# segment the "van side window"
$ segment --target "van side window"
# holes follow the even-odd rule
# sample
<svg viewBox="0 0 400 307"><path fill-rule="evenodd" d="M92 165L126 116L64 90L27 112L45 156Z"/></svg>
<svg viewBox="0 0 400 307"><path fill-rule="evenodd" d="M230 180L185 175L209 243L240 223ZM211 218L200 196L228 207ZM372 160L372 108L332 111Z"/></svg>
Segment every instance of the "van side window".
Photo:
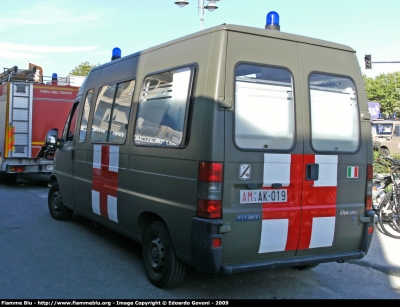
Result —
<svg viewBox="0 0 400 307"><path fill-rule="evenodd" d="M294 126L295 128L292 76L287 70L280 68L255 65L241 64L236 67L235 98L235 139L236 145L242 148L261 149L290 149L294 143Z"/></svg>
<svg viewBox="0 0 400 307"><path fill-rule="evenodd" d="M350 78L321 74L311 74L309 78L311 118L311 144L315 151L340 152L353 152L358 149L360 142L360 130L359 111L354 82Z"/></svg>
<svg viewBox="0 0 400 307"><path fill-rule="evenodd" d="M87 128L89 115L92 103L93 95L93 91L92 89L87 92L85 100L84 108L81 120L80 131L79 138L79 142L84 142L86 138Z"/></svg>
<svg viewBox="0 0 400 307"><path fill-rule="evenodd" d="M128 123L135 83L136 81L132 80L122 83L104 86L100 88L98 97L96 103L95 112L91 132L91 142L125 143Z"/></svg>
<svg viewBox="0 0 400 307"><path fill-rule="evenodd" d="M188 109L193 76L193 67L187 67L157 74L146 77L143 82L140 94L137 117L134 136L134 144L156 146L176 146L183 145L184 141L184 129L188 112Z"/></svg>

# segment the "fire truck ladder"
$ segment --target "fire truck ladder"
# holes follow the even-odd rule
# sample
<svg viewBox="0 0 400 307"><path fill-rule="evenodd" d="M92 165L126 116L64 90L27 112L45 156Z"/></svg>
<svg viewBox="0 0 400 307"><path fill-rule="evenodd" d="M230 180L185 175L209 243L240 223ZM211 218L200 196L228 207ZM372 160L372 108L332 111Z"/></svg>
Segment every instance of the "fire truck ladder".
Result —
<svg viewBox="0 0 400 307"><path fill-rule="evenodd" d="M19 158L26 158L30 157L31 151L31 142L32 136L31 132L32 122L32 103L33 87L31 82L14 82L11 85L11 95L10 99L11 103L9 116L10 120L10 124L13 128L14 144L10 157Z"/></svg>

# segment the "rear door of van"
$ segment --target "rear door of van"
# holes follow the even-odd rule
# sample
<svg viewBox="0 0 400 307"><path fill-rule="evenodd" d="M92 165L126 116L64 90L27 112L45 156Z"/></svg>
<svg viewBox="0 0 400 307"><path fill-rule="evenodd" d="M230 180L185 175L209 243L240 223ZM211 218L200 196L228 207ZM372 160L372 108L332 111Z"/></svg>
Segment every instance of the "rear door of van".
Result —
<svg viewBox="0 0 400 307"><path fill-rule="evenodd" d="M360 140L366 136L361 131L356 86L360 81L351 77L358 68L352 52L340 50L271 37L265 37L230 31L228 35L226 82L226 98L233 100L233 107L225 110L225 147L223 213L223 222L231 229L222 239L223 265L243 262L309 255L335 253L357 250L362 236L362 224L357 220L365 212L366 144Z"/></svg>

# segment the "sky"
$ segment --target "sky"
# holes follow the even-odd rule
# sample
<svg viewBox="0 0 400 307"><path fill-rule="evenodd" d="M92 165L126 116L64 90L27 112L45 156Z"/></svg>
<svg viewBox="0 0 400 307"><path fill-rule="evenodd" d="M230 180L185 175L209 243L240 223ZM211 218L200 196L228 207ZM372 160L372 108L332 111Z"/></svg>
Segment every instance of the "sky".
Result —
<svg viewBox="0 0 400 307"><path fill-rule="evenodd" d="M177 0L59 0L55 1L43 0L0 0L0 73L16 65L21 69L28 69L29 62L43 67L43 76L51 76L54 72L60 77L66 77L76 67L87 60L92 65L103 64L110 61L113 47L121 48L122 57L200 30L199 0L186 0L190 3L182 9L173 3ZM204 11L204 29L225 23L249 26L264 29L268 12L274 11L279 14L281 32L296 34L330 41L350 46L356 50L362 74L373 78L382 73L389 73L400 71L400 63L373 63L377 62L400 62L400 0L322 0L220 0L215 4L219 7L213 12ZM372 55L372 69L365 70L364 57L367 53Z"/></svg>

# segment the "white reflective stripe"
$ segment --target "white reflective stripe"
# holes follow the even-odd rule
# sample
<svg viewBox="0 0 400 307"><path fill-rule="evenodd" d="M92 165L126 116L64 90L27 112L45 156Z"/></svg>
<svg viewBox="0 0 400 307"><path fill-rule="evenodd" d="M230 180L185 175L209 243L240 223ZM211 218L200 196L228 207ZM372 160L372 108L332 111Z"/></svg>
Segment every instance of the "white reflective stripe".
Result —
<svg viewBox="0 0 400 307"><path fill-rule="evenodd" d="M259 253L263 253L280 251L284 251L286 246L287 239L288 233L288 225L289 223L288 219L277 219L275 220L262 220L262 228L260 245L259 249Z"/></svg>
<svg viewBox="0 0 400 307"><path fill-rule="evenodd" d="M309 248L315 248L319 247L332 246L334 237L335 225L335 217L313 217L312 230L310 244Z"/></svg>
<svg viewBox="0 0 400 307"><path fill-rule="evenodd" d="M94 213L100 215L100 193L98 191L92 190L92 209Z"/></svg>
<svg viewBox="0 0 400 307"><path fill-rule="evenodd" d="M93 168L96 168L101 169L101 152L102 150L101 145L94 145L93 150Z"/></svg>
<svg viewBox="0 0 400 307"><path fill-rule="evenodd" d="M117 208L117 198L113 196L107 195L107 202L108 218L118 223Z"/></svg>
<svg viewBox="0 0 400 307"><path fill-rule="evenodd" d="M291 154L264 154L264 160L263 183L263 187L269 187L275 183L279 183L283 186L289 186L290 182L290 174Z"/></svg>
<svg viewBox="0 0 400 307"><path fill-rule="evenodd" d="M110 146L109 151L109 171L118 172L119 158L119 147L117 146Z"/></svg>
<svg viewBox="0 0 400 307"><path fill-rule="evenodd" d="M316 155L315 158L315 163L319 165L319 175L318 180L314 180L314 186L337 186L337 174L338 160L338 156L336 155Z"/></svg>

